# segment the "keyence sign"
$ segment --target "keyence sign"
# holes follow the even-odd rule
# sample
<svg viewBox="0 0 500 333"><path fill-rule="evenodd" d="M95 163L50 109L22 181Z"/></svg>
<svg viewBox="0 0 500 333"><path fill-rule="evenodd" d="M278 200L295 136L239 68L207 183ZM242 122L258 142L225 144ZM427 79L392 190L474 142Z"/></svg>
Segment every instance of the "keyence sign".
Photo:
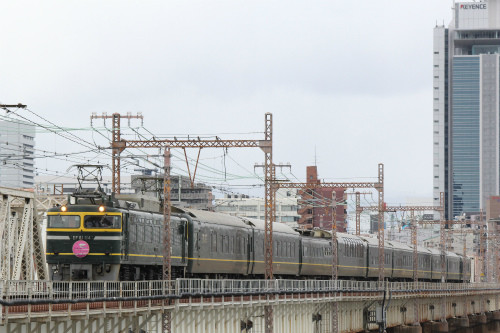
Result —
<svg viewBox="0 0 500 333"><path fill-rule="evenodd" d="M460 9L468 10L471 9L487 9L487 5L486 3L482 3L480 4L462 4L460 5Z"/></svg>

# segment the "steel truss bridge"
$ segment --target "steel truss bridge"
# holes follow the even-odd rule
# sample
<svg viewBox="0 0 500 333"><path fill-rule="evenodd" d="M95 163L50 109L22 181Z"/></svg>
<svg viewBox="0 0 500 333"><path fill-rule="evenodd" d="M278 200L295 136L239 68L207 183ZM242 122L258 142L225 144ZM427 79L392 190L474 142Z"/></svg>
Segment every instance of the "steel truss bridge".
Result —
<svg viewBox="0 0 500 333"><path fill-rule="evenodd" d="M410 282L378 282L331 280L223 280L180 279L172 281L106 282L0 281L0 332L161 332L162 313L168 312L172 315L172 332L205 332L209 333L250 332L264 332L264 309L271 304L274 308L274 332L330 332L331 306L336 303L339 311L338 332L351 332L377 328L374 318L375 306L385 298L386 318L387 327L414 323L412 307L417 302L421 322L458 317L468 318L468 315L493 313L500 308L500 286L496 284L482 283L477 284ZM441 315L441 307L434 305L444 298L447 312Z"/></svg>

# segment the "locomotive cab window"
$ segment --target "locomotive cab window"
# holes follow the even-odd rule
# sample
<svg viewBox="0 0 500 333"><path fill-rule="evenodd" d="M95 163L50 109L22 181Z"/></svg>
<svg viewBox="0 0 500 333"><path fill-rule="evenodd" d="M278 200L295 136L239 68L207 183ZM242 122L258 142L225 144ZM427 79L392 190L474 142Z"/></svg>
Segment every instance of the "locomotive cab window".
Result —
<svg viewBox="0 0 500 333"><path fill-rule="evenodd" d="M121 229L121 216L115 215L88 215L84 217L84 227L88 229Z"/></svg>
<svg viewBox="0 0 500 333"><path fill-rule="evenodd" d="M48 215L48 228L80 228L80 216L74 215Z"/></svg>

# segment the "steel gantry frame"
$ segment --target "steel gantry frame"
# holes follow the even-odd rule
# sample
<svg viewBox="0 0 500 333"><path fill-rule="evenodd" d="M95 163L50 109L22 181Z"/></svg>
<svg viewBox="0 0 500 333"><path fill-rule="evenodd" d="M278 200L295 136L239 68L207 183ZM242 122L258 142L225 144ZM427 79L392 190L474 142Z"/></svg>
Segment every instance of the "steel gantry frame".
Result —
<svg viewBox="0 0 500 333"><path fill-rule="evenodd" d="M134 115L130 114L122 115L118 113L114 113L111 115L104 113L101 116L94 113L91 116L91 126L93 118L94 119L112 119L112 171L113 175L112 182L112 189L114 194L120 194L120 183L121 179L120 174L121 165L120 160L120 154L126 147L121 143L124 141L121 137L121 119L128 119L130 123L130 119L141 119L141 122L143 122L143 117L141 113Z"/></svg>
<svg viewBox="0 0 500 333"><path fill-rule="evenodd" d="M438 206L389 206L385 207L385 212L392 212L401 211L410 212L411 228L411 241L413 248L413 278L414 282L418 282L418 248L417 250L418 242L418 224L415 218L415 211L425 211L430 210L442 212L444 209L443 205ZM360 231L359 229L360 213L366 210L378 210L380 207L374 206L364 207L360 206L360 197L359 193L356 193L356 233L358 236ZM418 325L419 321L418 304L418 299L415 299L414 310L414 315L415 325ZM442 253L441 254L441 266L444 263ZM441 220L438 223L443 224ZM443 276L443 269L442 274Z"/></svg>
<svg viewBox="0 0 500 333"><path fill-rule="evenodd" d="M275 182L273 186L273 196L279 188L284 188L306 190L313 190L319 188L345 189L350 188L373 188L377 190L379 195L379 221L383 221L379 225L379 281L384 281L384 245L383 210L384 204L383 200L384 194L384 168L382 162L378 166L378 182L334 182L312 183ZM332 196L333 218L331 230L332 254L332 280L337 280L338 265L337 258L337 232L336 209L337 203L335 190L332 190ZM338 304L332 302L331 321L331 333L338 333Z"/></svg>
<svg viewBox="0 0 500 333"><path fill-rule="evenodd" d="M272 113L265 113L265 135L264 140L225 140L217 138L213 140L204 140L199 138L191 140L190 139L184 140L170 139L160 140L155 138L148 140L126 140L121 137L121 118L132 119L134 118L143 120L143 115L132 116L131 114L121 115L118 112L111 115L104 114L102 115L92 114L91 119L112 119L113 123L111 149L112 147L112 176L113 192L119 194L120 192L120 155L126 148L163 148L167 149L178 148L184 149L189 148L197 148L201 150L203 148L260 148L265 153L265 236L264 240L265 260L265 278L268 280L273 279L273 269L272 264L273 260L272 245L272 224L275 218L275 194L272 187L275 180L274 166L272 160L272 142L273 130ZM273 329L273 315L271 306L266 306L265 311L266 333L272 333ZM167 244L163 243L163 248L164 262L168 267L164 267L163 272L171 272L171 252L166 250ZM168 234L170 229L170 220L168 211L164 211L164 230ZM170 196L170 187L165 184L164 192L168 192L165 196L167 200ZM164 325L166 332L170 332L172 326L164 321ZM167 155L170 156L169 153L165 153L165 163L167 163ZM167 166L165 171L169 172L171 166ZM167 242L168 235L163 237L165 242ZM169 201L163 206L170 206ZM167 177L166 183L170 177Z"/></svg>

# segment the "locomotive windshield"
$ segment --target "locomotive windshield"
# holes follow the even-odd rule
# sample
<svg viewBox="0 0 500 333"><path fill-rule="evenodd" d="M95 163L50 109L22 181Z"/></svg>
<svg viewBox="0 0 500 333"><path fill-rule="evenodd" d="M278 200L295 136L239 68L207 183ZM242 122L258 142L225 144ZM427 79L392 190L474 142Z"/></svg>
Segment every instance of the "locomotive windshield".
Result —
<svg viewBox="0 0 500 333"><path fill-rule="evenodd" d="M48 215L48 228L80 228L80 216L76 215Z"/></svg>
<svg viewBox="0 0 500 333"><path fill-rule="evenodd" d="M108 215L86 215L84 218L84 227L88 229L121 229L121 216L115 215L112 216Z"/></svg>

